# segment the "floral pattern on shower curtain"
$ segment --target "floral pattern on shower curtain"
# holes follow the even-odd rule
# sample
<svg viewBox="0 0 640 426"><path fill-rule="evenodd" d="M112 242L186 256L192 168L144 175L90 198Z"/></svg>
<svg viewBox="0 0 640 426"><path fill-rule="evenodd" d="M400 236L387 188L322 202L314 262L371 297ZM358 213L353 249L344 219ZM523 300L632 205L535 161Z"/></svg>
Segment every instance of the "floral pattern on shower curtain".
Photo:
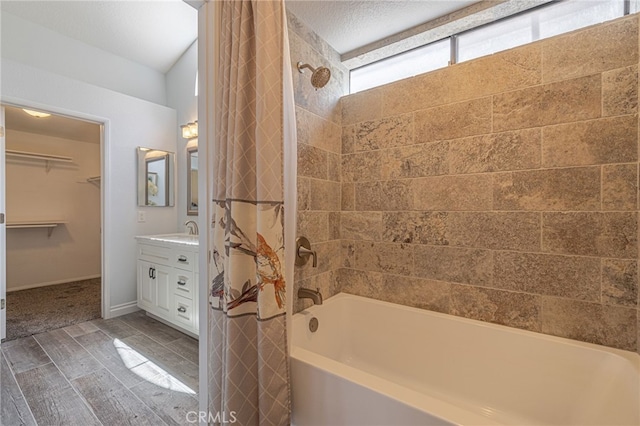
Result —
<svg viewBox="0 0 640 426"><path fill-rule="evenodd" d="M286 298L284 252L283 151L283 68L286 27L283 1L245 0L223 0L218 5L218 64L216 72L215 120L213 203L210 235L214 250L210 266L210 275L208 324L209 414L211 423L219 424L232 419L239 425L290 425L290 397L285 315Z"/></svg>

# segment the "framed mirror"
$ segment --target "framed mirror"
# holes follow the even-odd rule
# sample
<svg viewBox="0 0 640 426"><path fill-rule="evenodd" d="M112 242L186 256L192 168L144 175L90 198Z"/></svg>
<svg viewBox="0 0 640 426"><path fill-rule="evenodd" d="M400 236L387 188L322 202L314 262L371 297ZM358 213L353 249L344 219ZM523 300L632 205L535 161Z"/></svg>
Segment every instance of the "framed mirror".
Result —
<svg viewBox="0 0 640 426"><path fill-rule="evenodd" d="M198 215L198 150L197 146L187 147L187 215L194 216Z"/></svg>
<svg viewBox="0 0 640 426"><path fill-rule="evenodd" d="M159 207L174 206L174 180L175 154L170 152L140 147L137 149L138 163L138 206L146 206Z"/></svg>

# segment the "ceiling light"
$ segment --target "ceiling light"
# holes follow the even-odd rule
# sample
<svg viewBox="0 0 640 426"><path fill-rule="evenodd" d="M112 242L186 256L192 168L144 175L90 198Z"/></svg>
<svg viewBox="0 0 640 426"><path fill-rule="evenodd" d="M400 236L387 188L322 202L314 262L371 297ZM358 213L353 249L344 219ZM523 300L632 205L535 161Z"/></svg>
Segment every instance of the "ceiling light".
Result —
<svg viewBox="0 0 640 426"><path fill-rule="evenodd" d="M23 108L23 111L28 114L34 117L39 118L45 118L51 116L51 114L32 110L26 109Z"/></svg>

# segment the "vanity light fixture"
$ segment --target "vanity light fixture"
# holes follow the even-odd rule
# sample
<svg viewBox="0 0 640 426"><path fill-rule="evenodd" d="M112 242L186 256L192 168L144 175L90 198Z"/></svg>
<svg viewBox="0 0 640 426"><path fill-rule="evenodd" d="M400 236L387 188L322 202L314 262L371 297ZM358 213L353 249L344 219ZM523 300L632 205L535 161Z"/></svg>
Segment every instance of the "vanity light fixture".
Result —
<svg viewBox="0 0 640 426"><path fill-rule="evenodd" d="M22 110L26 113L34 117L39 118L44 118L52 116L50 115L52 114L36 111L32 110L23 108Z"/></svg>
<svg viewBox="0 0 640 426"><path fill-rule="evenodd" d="M195 122L191 122L187 124L183 125L180 126L182 134L183 139L193 139L198 137L198 130L197 119Z"/></svg>

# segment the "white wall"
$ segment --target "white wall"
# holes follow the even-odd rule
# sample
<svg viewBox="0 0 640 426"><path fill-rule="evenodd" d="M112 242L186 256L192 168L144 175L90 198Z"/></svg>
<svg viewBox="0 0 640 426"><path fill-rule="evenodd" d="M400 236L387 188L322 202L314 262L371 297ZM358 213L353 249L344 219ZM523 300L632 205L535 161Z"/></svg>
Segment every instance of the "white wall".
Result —
<svg viewBox="0 0 640 426"><path fill-rule="evenodd" d="M0 100L7 103L20 104L77 117L106 122L104 157L105 168L102 172L104 215L104 252L103 279L110 290L107 301L109 308L108 316L126 313L134 305L136 298L136 254L134 237L138 235L175 232L177 220L177 207L137 207L137 175L136 146L142 146L176 152L176 113L173 109L129 96L17 62L3 57L0 63L1 85ZM146 223L137 223L137 209L146 211Z"/></svg>
<svg viewBox="0 0 640 426"><path fill-rule="evenodd" d="M1 45L2 57L69 77L81 81L160 104L166 104L165 78L162 73L145 66L60 34L6 12L1 12L0 26L2 30Z"/></svg>
<svg viewBox="0 0 640 426"><path fill-rule="evenodd" d="M7 291L97 277L101 274L101 227L100 187L86 182L87 177L100 175L100 144L76 141L11 130L11 121L8 121L6 136L6 149L73 157L73 163L55 163L47 173L44 161L7 157L6 168L7 222L35 220L66 220L66 224L55 228L48 239L47 229L8 229L7 234Z"/></svg>
<svg viewBox="0 0 640 426"><path fill-rule="evenodd" d="M177 110L178 125L182 125L197 120L198 116L197 99L195 95L195 86L197 66L197 39L171 69L166 75L167 97L167 105ZM176 172L178 184L175 203L178 208L177 226L179 230L184 230L184 222L197 217L187 217L187 157L186 152L187 146L197 145L197 140L188 141L182 138L178 128L177 131L177 154L176 158L178 167Z"/></svg>

